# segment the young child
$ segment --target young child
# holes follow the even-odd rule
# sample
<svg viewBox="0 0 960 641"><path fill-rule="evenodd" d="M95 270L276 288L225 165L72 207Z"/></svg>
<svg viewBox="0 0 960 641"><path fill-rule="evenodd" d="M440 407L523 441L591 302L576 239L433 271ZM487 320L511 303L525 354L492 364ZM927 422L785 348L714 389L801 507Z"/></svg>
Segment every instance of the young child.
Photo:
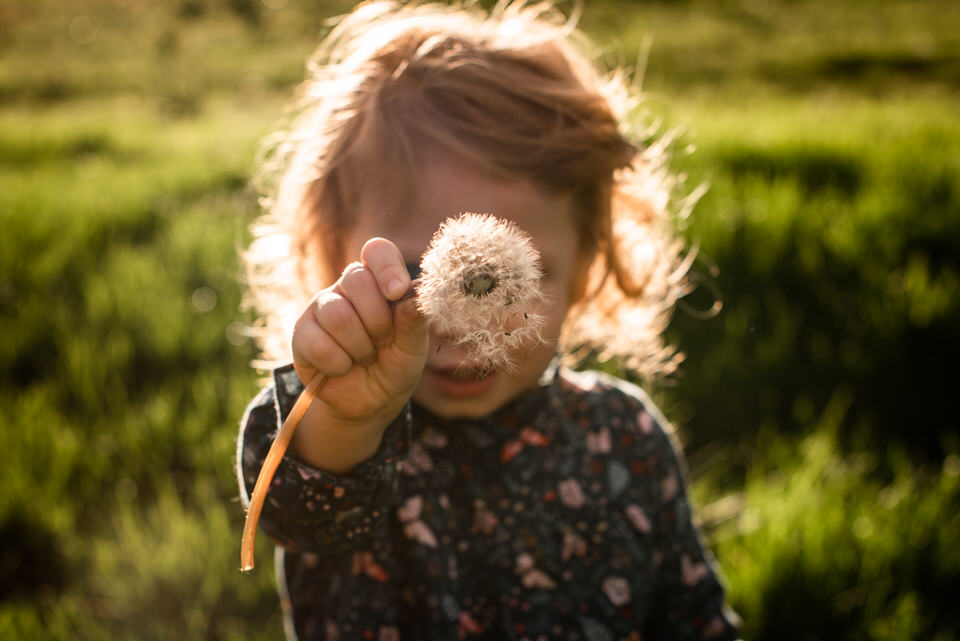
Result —
<svg viewBox="0 0 960 641"><path fill-rule="evenodd" d="M662 147L632 142L623 122L632 97L621 77L600 77L581 52L584 38L556 11L544 5L500 4L488 15L475 7L409 6L381 2L360 5L333 29L312 61L297 115L266 163L279 179L247 256L253 294L263 322L264 358L288 362L247 409L239 440L238 473L245 503L278 427L307 381L320 374L329 377L304 417L270 487L260 523L277 545L278 580L290 639L634 639L730 639L736 636L735 615L724 607L724 593L691 515L682 461L670 438L668 425L639 388L597 373L577 373L559 364L593 351L645 374L672 369L677 358L660 343L659 333L684 285L681 248L670 234L666 195L671 185L661 165ZM434 334L407 293L415 266L440 223L463 212L486 212L518 224L541 254L545 342L520 356L518 368L477 377L467 353Z"/></svg>

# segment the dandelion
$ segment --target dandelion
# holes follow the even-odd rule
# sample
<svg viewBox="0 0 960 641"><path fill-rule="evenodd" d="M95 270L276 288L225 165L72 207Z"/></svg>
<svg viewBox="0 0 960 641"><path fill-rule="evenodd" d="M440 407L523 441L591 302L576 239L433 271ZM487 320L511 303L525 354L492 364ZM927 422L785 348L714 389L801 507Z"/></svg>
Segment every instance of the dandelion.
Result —
<svg viewBox="0 0 960 641"><path fill-rule="evenodd" d="M532 311L542 297L540 289L541 271L538 254L531 244L528 236L513 223L483 214L465 213L443 223L434 236L421 264L421 278L417 290L418 307L444 342L468 356L465 365L480 372L513 368L518 354L542 340L540 333L544 318Z"/></svg>

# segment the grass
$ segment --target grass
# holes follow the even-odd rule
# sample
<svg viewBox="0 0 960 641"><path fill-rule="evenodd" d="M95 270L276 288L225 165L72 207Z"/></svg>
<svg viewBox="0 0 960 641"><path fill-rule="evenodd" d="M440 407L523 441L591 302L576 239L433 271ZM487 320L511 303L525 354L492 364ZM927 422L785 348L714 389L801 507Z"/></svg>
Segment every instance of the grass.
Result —
<svg viewBox="0 0 960 641"><path fill-rule="evenodd" d="M936 458L944 456L942 437L953 425L949 380L952 360L960 355L957 332L960 241L960 131L947 102L899 97L880 104L851 102L833 97L796 105L784 100L768 100L744 118L742 105L677 111L678 121L710 123L688 134L700 147L695 154L679 159L691 182L710 186L687 230L690 241L700 247L706 284L694 298L703 308L714 295L726 305L723 315L706 322L680 312L673 329L677 341L686 347L690 358L682 382L691 432L709 441L735 426L760 422L788 429L802 429L814 413L821 411L839 386L855 393L846 431L865 440L878 434ZM733 397L725 393L724 382L738 389L753 389L757 395ZM694 408L711 408L709 415L693 416ZM711 262L721 267L713 277L708 274Z"/></svg>
<svg viewBox="0 0 960 641"><path fill-rule="evenodd" d="M704 309L719 295L726 309L712 321L679 312L670 335L688 354L681 376L656 392L690 446L694 490L749 639L948 639L960 636L960 625L947 598L958 586L960 444L952 410L960 321L960 127L954 114L960 86L960 18L953 2L830 3L800 0L784 5L768 2L589 3L582 24L602 41L609 61L635 60L653 33L644 81L650 110L698 150L674 159L690 185L709 184L684 233L700 247L701 288L687 303ZM238 572L241 520L233 469L236 424L257 383L239 309L243 286L236 257L257 204L247 187L258 139L269 131L325 17L347 3L262 3L243 0L194 0L146 5L108 0L0 2L0 377L0 544L0 637L14 639L277 639L281 626L266 537L259 537L257 572Z"/></svg>
<svg viewBox="0 0 960 641"><path fill-rule="evenodd" d="M960 520L943 515L943 505L955 504L960 495L956 455L940 469L917 470L905 466L889 485L879 484L870 474L873 462L869 456L841 457L827 429L804 438L797 449L774 446L765 457L767 470L753 469L744 491L744 508L731 539L718 534L716 547L732 587L731 597L746 618L745 636L751 638L925 639L952 638L959 623L947 596L960 587L960 568L952 543L960 532Z"/></svg>
<svg viewBox="0 0 960 641"><path fill-rule="evenodd" d="M0 506L12 555L4 562L4 606L0 608L0 631L8 625L19 638L34 638L43 630L53 638L165 638L195 634L201 621L211 638L273 636L280 623L275 613L256 626L243 619L252 606L266 607L270 576L240 577L233 540L240 513L231 466L235 424L255 381L246 364L253 353L236 328L241 291L236 252L254 204L244 190L254 139L233 134L263 126L235 109L212 110L209 119L177 121L158 128L149 112L126 106L109 124L101 114L56 106L37 116L7 112L4 132L23 131L24 121L33 125L31 138L5 133L4 145L15 157L0 174L5 227L15 231L3 238L4 319L14 340L4 341L2 407L8 473Z"/></svg>
<svg viewBox="0 0 960 641"><path fill-rule="evenodd" d="M918 2L895 0L879 4L860 1L797 0L789 2L720 0L713 2L645 2L632 12L615 3L601 3L586 10L583 24L603 41L609 58L616 63L646 60L645 87L654 91L668 90L671 95L707 99L721 94L726 99L757 99L773 93L804 95L837 92L850 96L872 98L904 92L940 92L945 88L955 88L960 77L960 37L951 26L960 23L960 8L947 0Z"/></svg>

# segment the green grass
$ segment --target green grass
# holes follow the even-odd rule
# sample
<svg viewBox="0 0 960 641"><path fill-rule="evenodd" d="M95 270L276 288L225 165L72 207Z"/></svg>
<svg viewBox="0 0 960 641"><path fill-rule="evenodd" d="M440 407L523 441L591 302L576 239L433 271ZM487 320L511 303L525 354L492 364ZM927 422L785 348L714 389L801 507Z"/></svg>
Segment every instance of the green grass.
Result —
<svg viewBox="0 0 960 641"><path fill-rule="evenodd" d="M4 563L4 605L0 607L0 631L9 625L20 638L36 638L42 628L53 638L186 638L202 629L209 638L273 637L279 625L268 572L248 578L237 571L236 533L241 516L232 469L236 421L255 384L247 363L254 353L238 331L241 282L236 256L254 205L244 189L257 133L264 123L235 108L218 108L205 119L157 124L152 113L126 105L108 123L100 111L79 106L50 108L39 116L16 110L5 112L2 142L7 161L0 170L0 207L8 233L2 239L4 341L0 419L5 427L5 483L0 508L11 553ZM251 609L273 611L272 616L245 620Z"/></svg>
<svg viewBox="0 0 960 641"><path fill-rule="evenodd" d="M708 99L719 94L728 99L748 95L754 99L774 92L808 96L810 92L835 92L853 96L877 97L900 93L955 91L960 77L960 36L954 27L960 23L960 7L948 0L916 2L897 0L874 3L861 1L795 0L786 3L773 0L718 0L711 2L636 2L633 11L624 11L621 3L599 3L586 10L583 24L602 40L608 58L617 63L646 60L645 86L655 92L667 90L670 95Z"/></svg>
<svg viewBox="0 0 960 641"><path fill-rule="evenodd" d="M712 455L694 492L711 523L709 532L730 588L730 596L744 620L744 638L783 639L954 639L960 623L950 597L960 586L960 557L953 548L960 533L960 517L948 508L960 502L960 456L952 454L939 464L916 466L900 449L891 448L884 454L866 450L845 454L838 440L851 397L837 393L803 438L789 439L770 431L763 431L734 451L726 450ZM739 465L749 470L739 490L720 498L712 492L725 484L724 476Z"/></svg>
<svg viewBox="0 0 960 641"><path fill-rule="evenodd" d="M805 438L796 450L772 443L765 470L753 469L744 491L744 506L735 536L725 540L720 536L715 550L723 560L732 589L731 595L747 622L744 635L753 638L823 638L828 631L832 639L944 639L954 637L959 622L951 607L950 596L959 587L960 559L953 548L960 531L960 519L941 510L960 501L959 460L954 454L941 469L917 470L900 461L902 469L887 486L871 478L872 463L870 456L841 457L827 429Z"/></svg>
<svg viewBox="0 0 960 641"><path fill-rule="evenodd" d="M583 20L613 62L634 61L652 35L644 80L650 112L682 131L674 166L688 174L687 187L710 186L684 231L699 248L701 286L687 303L704 310L719 296L725 311L708 321L680 310L669 335L688 355L681 374L655 391L690 446L695 491L748 639L946 639L960 637L960 625L947 598L960 588L958 454L954 366L960 354L960 165L960 17L955 2L830 3L801 0L793 2L588 3ZM237 421L257 385L252 346L241 334L243 282L236 255L257 205L247 187L258 139L270 130L326 16L349 3L292 2L277 11L252 0L181 0L174 3L1 1L0 6L0 381L0 637L14 639L267 639L282 634L267 540L259 536L257 572L239 573L240 510L232 465Z"/></svg>
<svg viewBox="0 0 960 641"><path fill-rule="evenodd" d="M722 315L705 322L680 311L673 328L673 336L690 354L680 385L691 436L708 440L758 424L801 429L815 412L821 411L839 386L855 394L843 441L882 436L937 458L944 454L942 437L957 425L952 410L951 370L960 350L960 184L960 126L948 101L894 98L879 104L825 98L800 104L771 98L745 112L743 104L673 110L700 149L677 161L689 174L688 182L709 187L686 231L700 251L704 284L690 302L704 309L715 296L726 306ZM753 390L752 395L728 395L728 386ZM720 267L712 277L709 272L711 262Z"/></svg>

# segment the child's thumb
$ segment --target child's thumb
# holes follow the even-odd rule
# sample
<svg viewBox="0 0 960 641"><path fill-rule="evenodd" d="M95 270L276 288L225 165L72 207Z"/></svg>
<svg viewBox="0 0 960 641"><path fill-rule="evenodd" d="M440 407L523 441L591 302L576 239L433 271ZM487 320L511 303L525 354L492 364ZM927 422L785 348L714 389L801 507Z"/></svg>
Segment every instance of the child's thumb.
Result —
<svg viewBox="0 0 960 641"><path fill-rule="evenodd" d="M412 356L424 356L428 350L429 336L429 329L427 320L418 307L415 295L408 295L394 304L394 314L395 344L398 349Z"/></svg>

